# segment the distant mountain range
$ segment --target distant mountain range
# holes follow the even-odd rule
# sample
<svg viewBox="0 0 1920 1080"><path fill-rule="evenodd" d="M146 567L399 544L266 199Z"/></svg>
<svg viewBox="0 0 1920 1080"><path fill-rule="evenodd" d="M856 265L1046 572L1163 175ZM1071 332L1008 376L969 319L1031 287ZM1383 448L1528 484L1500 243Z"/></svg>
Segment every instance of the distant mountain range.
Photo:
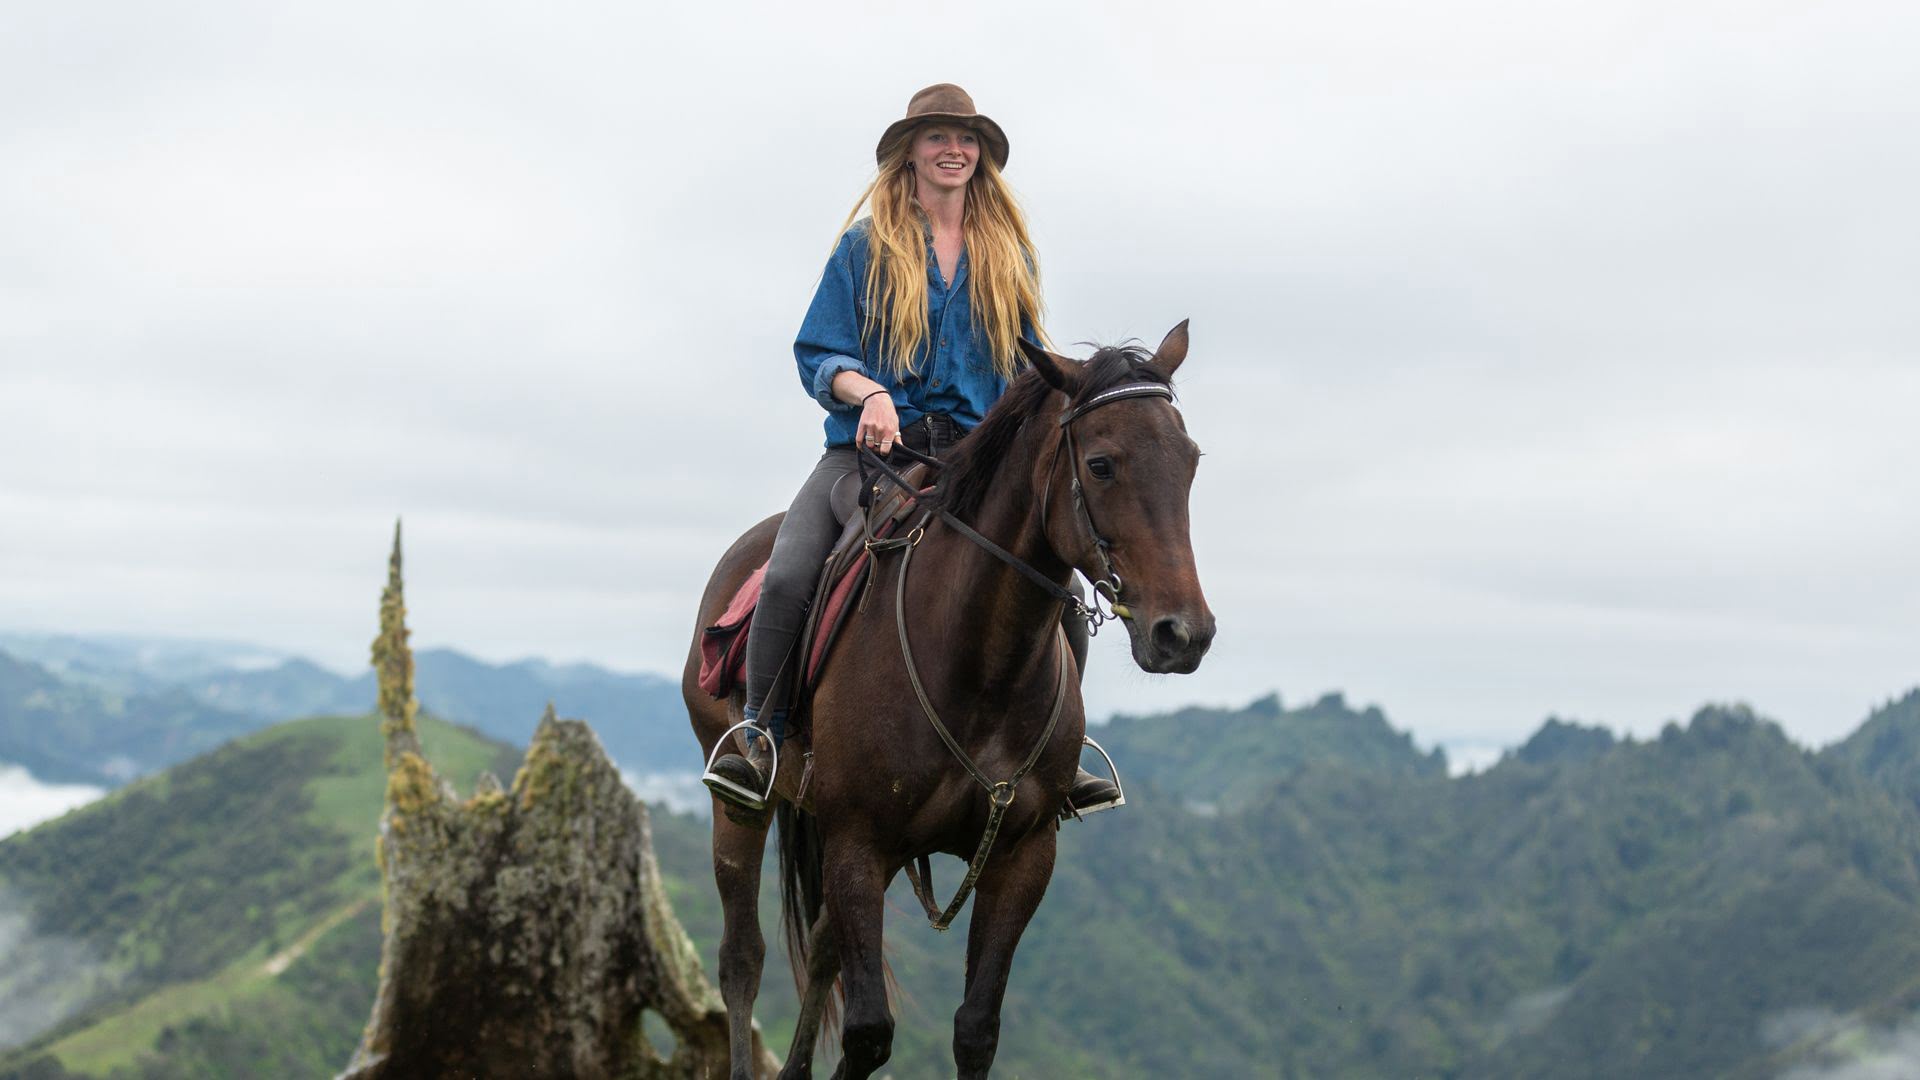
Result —
<svg viewBox="0 0 1920 1080"><path fill-rule="evenodd" d="M1115 721L1106 741L1130 775L1128 808L1064 827L1057 875L1021 949L1007 998L998 1075L1082 1077L1811 1077L1850 1061L1876 1076L1920 1075L1920 1060L1897 1057L1920 1038L1920 690L1883 706L1848 740L1813 753L1743 707L1711 707L1643 742L1554 721L1486 772L1453 778L1379 714L1330 697L1290 711L1277 701ZM0 845L0 1078L327 1076L344 1061L367 1014L379 944L372 840L382 781L376 724L365 716L301 721L253 734ZM894 1076L943 1076L966 938L929 932L909 894L895 888L888 952L900 985ZM713 968L719 921L704 825L656 812L652 838L678 914ZM507 748L445 725L429 725L429 754L464 787L480 767L509 768ZM771 956L757 1015L777 1045L792 1023L793 993L778 955ZM950 888L960 864L944 859L935 871Z"/></svg>
<svg viewBox="0 0 1920 1080"><path fill-rule="evenodd" d="M375 695L372 671L349 679L298 657L246 645L131 638L0 635L0 761L22 765L42 780L113 785L186 759L244 733L293 718L369 712ZM615 762L643 771L696 770L700 765L676 681L654 675L617 673L588 664L556 665L533 659L496 666L449 649L417 652L416 690L425 711L516 745L525 745L548 701L564 715L590 719Z"/></svg>

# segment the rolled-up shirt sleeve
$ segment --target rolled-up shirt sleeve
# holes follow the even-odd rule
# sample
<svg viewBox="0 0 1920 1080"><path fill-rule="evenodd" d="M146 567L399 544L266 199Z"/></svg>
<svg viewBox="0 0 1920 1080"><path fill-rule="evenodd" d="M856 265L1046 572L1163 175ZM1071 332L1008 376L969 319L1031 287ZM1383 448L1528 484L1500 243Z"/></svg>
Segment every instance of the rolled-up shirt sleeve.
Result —
<svg viewBox="0 0 1920 1080"><path fill-rule="evenodd" d="M855 411L858 407L838 400L832 393L832 380L843 371L853 371L871 377L861 355L859 298L857 290L856 227L843 235L827 264L793 346L800 381L823 407L832 412Z"/></svg>

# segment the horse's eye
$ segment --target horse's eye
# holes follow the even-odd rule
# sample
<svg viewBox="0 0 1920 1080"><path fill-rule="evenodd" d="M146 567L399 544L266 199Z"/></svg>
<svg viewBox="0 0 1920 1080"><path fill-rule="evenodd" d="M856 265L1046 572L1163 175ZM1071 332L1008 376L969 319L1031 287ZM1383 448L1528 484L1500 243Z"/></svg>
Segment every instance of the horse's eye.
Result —
<svg viewBox="0 0 1920 1080"><path fill-rule="evenodd" d="M1098 480L1110 480L1113 476L1113 470L1111 460L1105 457L1096 457L1088 459L1087 466L1090 474Z"/></svg>

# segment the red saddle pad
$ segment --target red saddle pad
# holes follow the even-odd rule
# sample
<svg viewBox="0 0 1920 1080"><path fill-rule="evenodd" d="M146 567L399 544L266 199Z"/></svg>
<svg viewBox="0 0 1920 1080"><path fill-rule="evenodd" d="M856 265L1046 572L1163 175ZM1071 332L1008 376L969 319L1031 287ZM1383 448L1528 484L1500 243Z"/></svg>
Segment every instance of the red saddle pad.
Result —
<svg viewBox="0 0 1920 1080"><path fill-rule="evenodd" d="M743 679L748 631L759 598L767 567L763 562L742 585L718 621L703 632L700 646L701 656L698 685L714 697L725 697Z"/></svg>

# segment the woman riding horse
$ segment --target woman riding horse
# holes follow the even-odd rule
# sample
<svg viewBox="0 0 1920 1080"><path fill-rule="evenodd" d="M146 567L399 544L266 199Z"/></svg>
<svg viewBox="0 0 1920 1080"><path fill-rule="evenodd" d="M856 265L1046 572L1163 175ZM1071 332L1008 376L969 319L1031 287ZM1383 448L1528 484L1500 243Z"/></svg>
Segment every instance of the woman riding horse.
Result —
<svg viewBox="0 0 1920 1080"><path fill-rule="evenodd" d="M771 758L762 727L777 747L789 736L787 700L797 679L792 657L823 561L841 529L829 501L835 484L858 469L856 444L887 456L898 442L934 455L977 425L1025 363L1019 342L1035 342L1041 306L1035 254L1022 212L1001 174L1010 149L1004 132L957 85L936 83L911 97L906 116L887 127L876 148L879 173L855 203L797 336L795 354L801 383L826 410L826 449L780 524L749 631L745 669L747 753L721 756L702 778L716 796L754 812L764 808ZM1080 771L1067 801L1081 815L1115 805L1119 792L1111 782ZM1079 671L1085 671L1086 624L1073 618L1066 623ZM871 217L854 220L862 206L871 206Z"/></svg>
<svg viewBox="0 0 1920 1080"><path fill-rule="evenodd" d="M1188 501L1200 454L1174 402L1172 380L1188 354L1185 322L1154 349L1102 348L1084 363L1048 353L1031 340L1039 308L1031 243L999 176L1007 142L956 86L924 90L881 141L872 217L845 230L795 348L803 381L828 410L828 451L789 514L754 525L723 554L704 591L681 686L693 728L709 758L716 800L777 801L783 922L803 994L781 1080L807 1078L835 985L845 992L836 1080L869 1079L890 1059L894 1028L883 956L887 884L904 870L935 928L946 929L970 899L964 996L953 1023L953 1057L960 1080L987 1078L999 1045L1000 1016L1015 951L1052 878L1061 809L1070 805L1085 728L1076 655L1063 628L1120 620L1137 666L1153 674L1195 671L1216 633L1192 557ZM750 742L766 763L717 756L740 726L703 676L706 638L760 568L769 564L762 599L792 587L804 598L835 528L827 494L855 466L854 446L884 452L919 428L943 459L933 491L916 499L904 533L868 540L869 588L812 688L807 753L779 759L771 748L785 726L774 693L805 599L764 623L756 612L748 700L772 731ZM715 806L712 861L723 913L717 975L728 1016L732 1080L756 1080L753 1012L766 952L757 913L770 814ZM939 853L967 860L967 870L944 911L934 899L930 859ZM1090 601L1070 588L1077 572L1096 586ZM942 432L971 428L949 448Z"/></svg>

